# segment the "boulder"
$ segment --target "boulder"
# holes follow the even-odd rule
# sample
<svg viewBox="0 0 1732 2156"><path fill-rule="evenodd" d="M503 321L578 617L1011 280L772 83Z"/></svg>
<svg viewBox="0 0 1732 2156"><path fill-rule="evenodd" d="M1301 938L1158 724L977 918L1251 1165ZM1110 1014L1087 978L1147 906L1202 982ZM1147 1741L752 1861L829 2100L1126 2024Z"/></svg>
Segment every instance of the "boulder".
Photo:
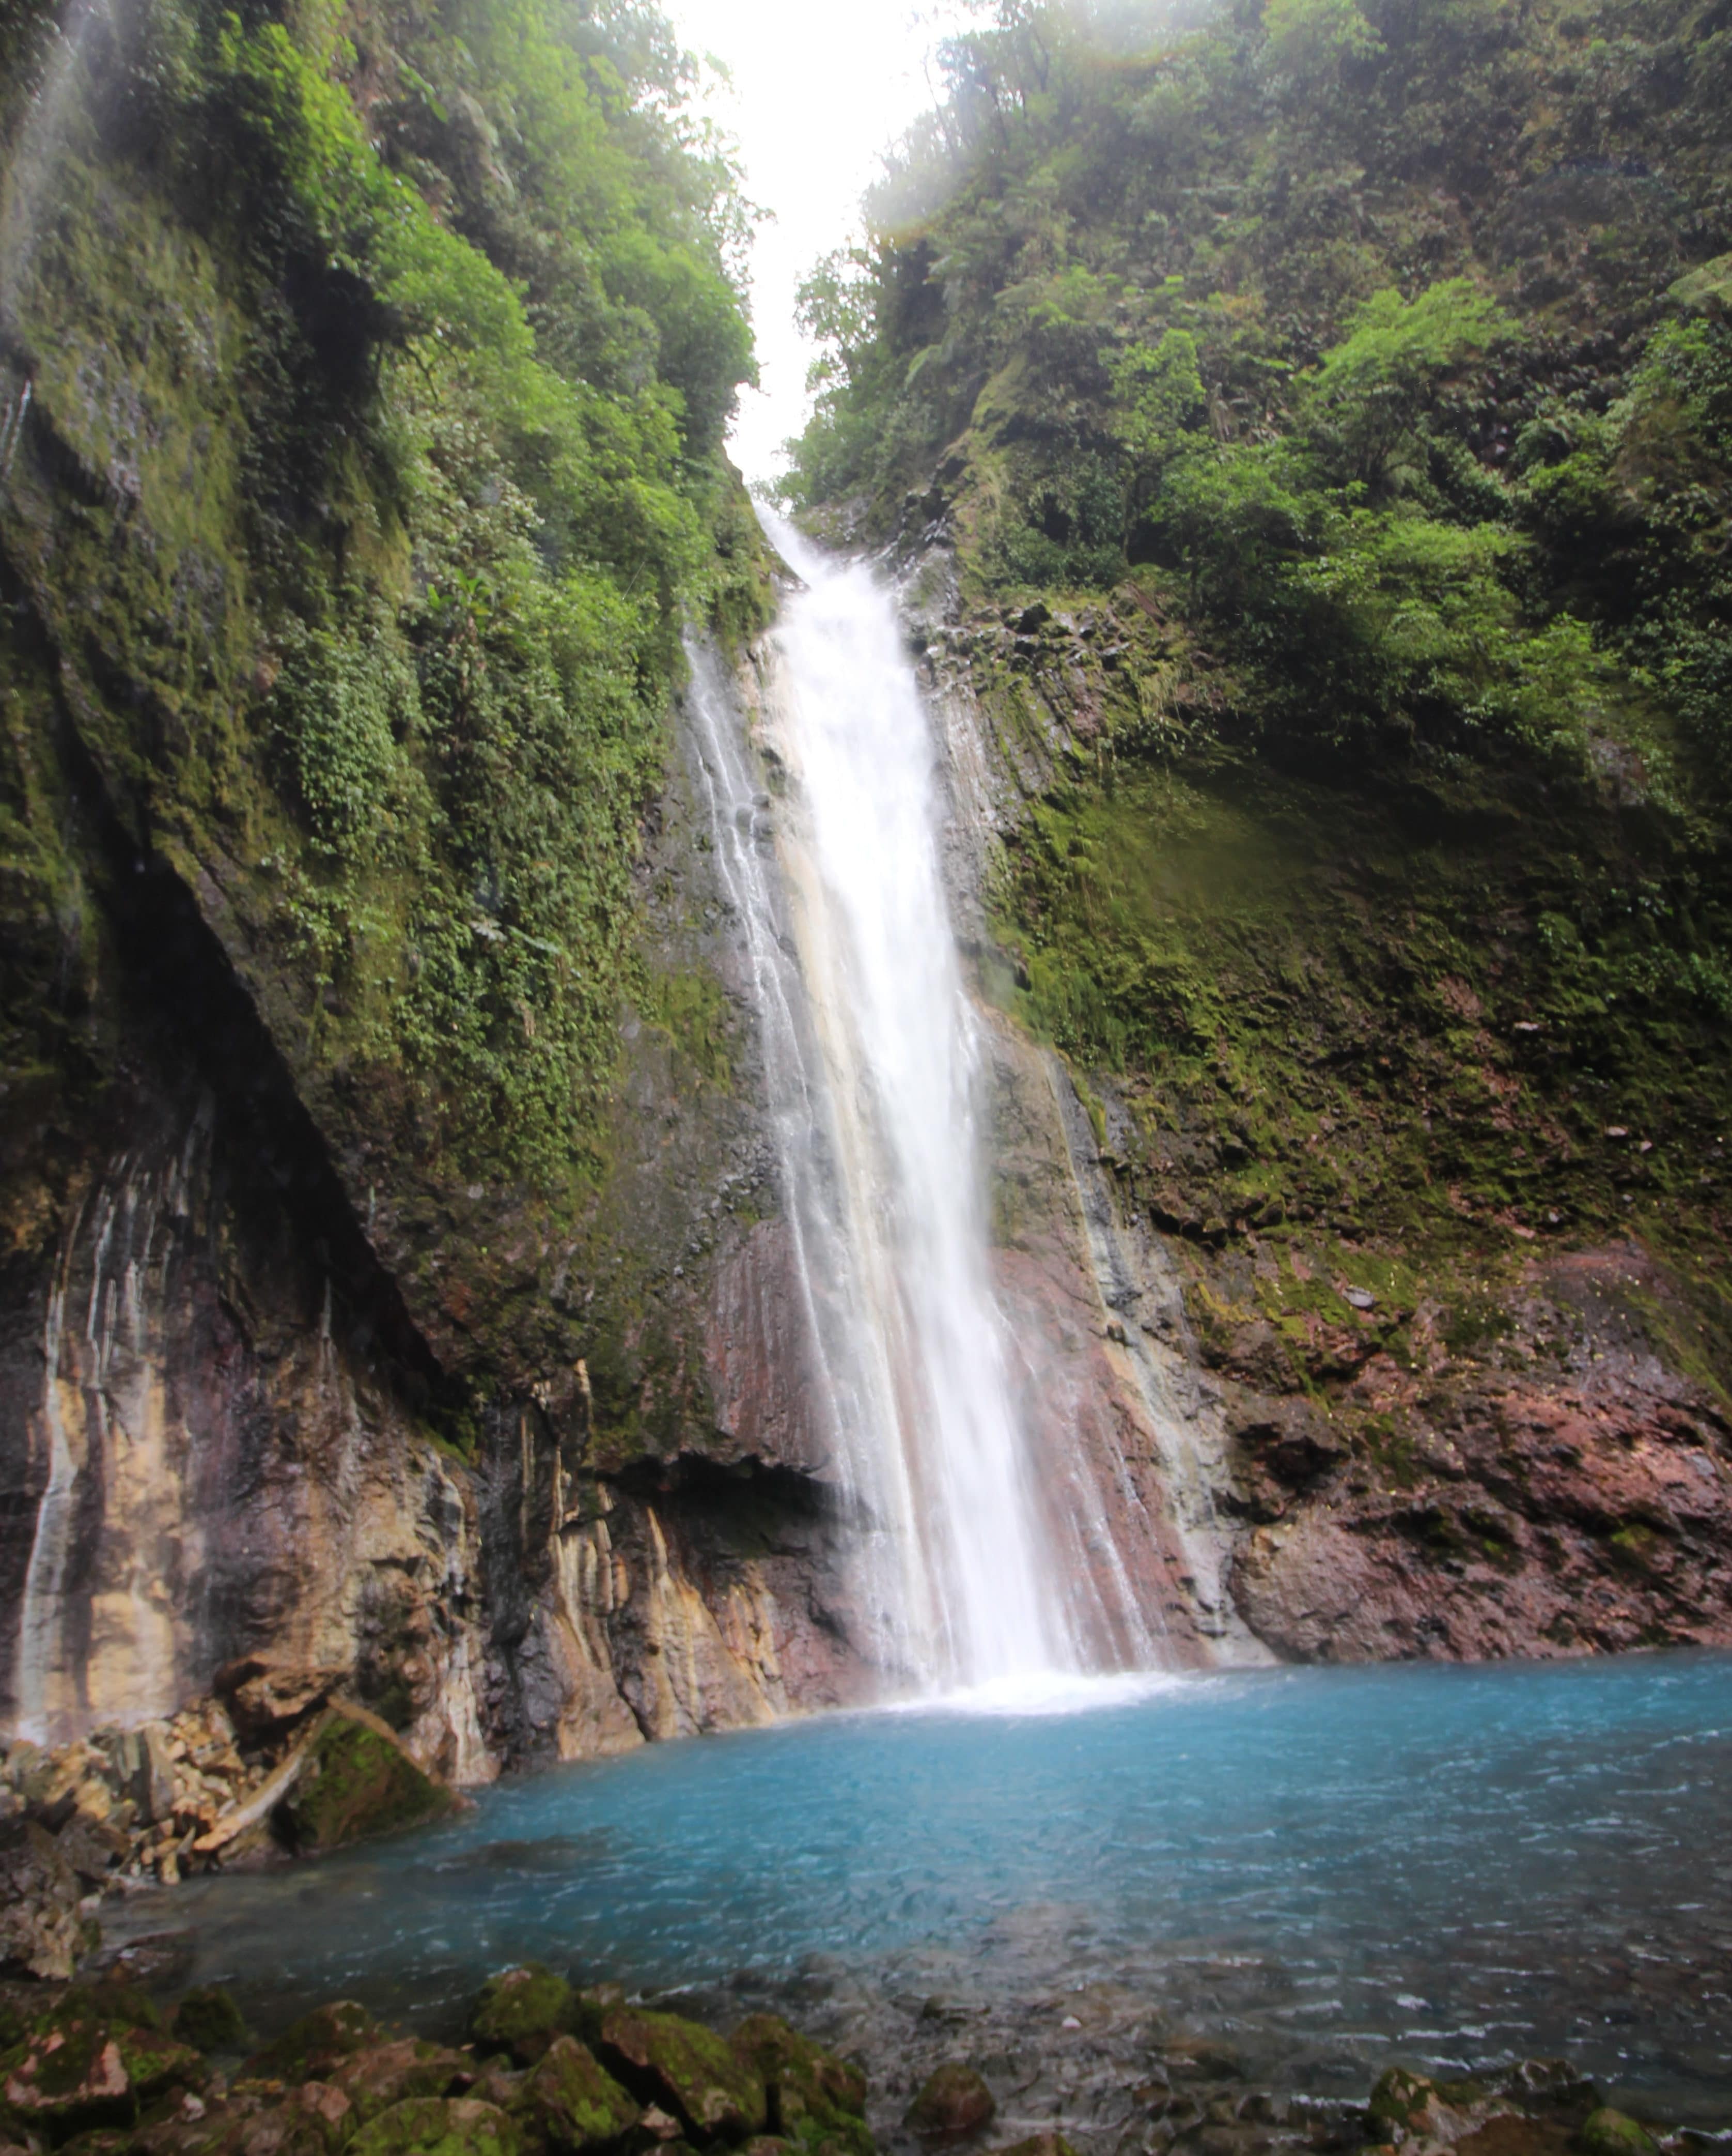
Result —
<svg viewBox="0 0 1732 2156"><path fill-rule="evenodd" d="M339 2063L366 2046L384 2041L383 2033L372 2015L356 2001L339 2001L317 2008L301 2018L247 2063L248 2078L295 2082L327 2080Z"/></svg>
<svg viewBox="0 0 1732 2156"><path fill-rule="evenodd" d="M749 2017L736 2028L730 2041L734 2054L765 2083L771 2133L812 2148L828 2138L855 2156L869 2156L874 2144L863 2119L867 2085L860 2071L808 2040L779 2016L761 2013Z"/></svg>
<svg viewBox="0 0 1732 2156"><path fill-rule="evenodd" d="M116 2025L81 2009L77 1998L44 2014L24 2039L0 2056L0 2098L22 2125L58 2141L94 2129L129 2128L136 2122L141 2105L159 2099L177 2086L196 2091L206 2083L209 2073L198 2053L155 2031Z"/></svg>
<svg viewBox="0 0 1732 2156"><path fill-rule="evenodd" d="M1580 2143L1587 2156L1657 2156L1658 2144L1653 2136L1635 2119L1612 2107L1603 2106L1591 2113L1580 2128Z"/></svg>
<svg viewBox="0 0 1732 2156"><path fill-rule="evenodd" d="M351 2156L518 2156L520 2145L518 2130L510 2118L498 2107L479 2099L421 2097L401 2102L383 2112L356 2134L348 2146Z"/></svg>
<svg viewBox="0 0 1732 2156"><path fill-rule="evenodd" d="M940 2066L928 2076L904 2116L904 2123L924 2139L944 2143L962 2139L984 2128L996 2114L996 2101L981 2075L963 2063L952 2061Z"/></svg>
<svg viewBox="0 0 1732 2156"><path fill-rule="evenodd" d="M677 2015L617 2007L602 2020L597 2048L603 2062L641 2102L660 2107L700 2139L744 2140L765 2132L769 2113L764 2083L755 2070L738 2059L726 2041L700 2025Z"/></svg>
<svg viewBox="0 0 1732 2156"><path fill-rule="evenodd" d="M322 2078L329 2087L342 2095L353 2107L356 2123L363 2124L392 2107L410 2098L447 2096L473 2078L473 2061L461 2053L411 2037L365 2046L335 2065Z"/></svg>
<svg viewBox="0 0 1732 2156"><path fill-rule="evenodd" d="M386 1724L362 1710L345 1706L331 1709L310 1740L291 1789L276 1811L279 1830L293 1849L324 1850L428 1820L452 1809L452 1794L423 1772Z"/></svg>
<svg viewBox="0 0 1732 2156"><path fill-rule="evenodd" d="M100 1929L80 1914L79 1905L84 1891L77 1874L48 1831L30 1820L14 1818L0 1822L0 1973L61 1981L69 1979L79 1958L100 1943Z"/></svg>
<svg viewBox="0 0 1732 2156"><path fill-rule="evenodd" d="M1078 2153L1071 2143L1060 2133L1051 2130L1040 2133L1012 2144L1002 2151L995 2152L995 2156L1078 2156Z"/></svg>
<svg viewBox="0 0 1732 2156"><path fill-rule="evenodd" d="M300 1723L322 1707L347 1673L340 1666L276 1664L255 1656L227 1665L217 1673L212 1687L224 1705L235 1727L245 1741L257 1745L279 1743Z"/></svg>
<svg viewBox="0 0 1732 2156"><path fill-rule="evenodd" d="M170 2026L177 2038L206 2056L242 2051L249 2040L249 2030L238 2008L226 1987L213 1985L188 1991L176 2005Z"/></svg>
<svg viewBox="0 0 1732 2156"><path fill-rule="evenodd" d="M542 2056L556 2035L572 2033L577 2020L577 1997L569 1983L538 1963L505 1970L489 1978L482 1988L472 2019L471 2033L479 2052L510 2051L522 2065Z"/></svg>
<svg viewBox="0 0 1732 2156"><path fill-rule="evenodd" d="M1419 2127L1437 2097L1436 2085L1428 2079L1399 2066L1387 2069L1375 2085L1367 2108L1374 2128L1399 2127L1405 2132Z"/></svg>
<svg viewBox="0 0 1732 2156"><path fill-rule="evenodd" d="M580 2151L617 2141L637 2126L643 2114L631 2095L597 2061L587 2047L569 2035L557 2035L523 2082L512 2109L530 2133L558 2151Z"/></svg>

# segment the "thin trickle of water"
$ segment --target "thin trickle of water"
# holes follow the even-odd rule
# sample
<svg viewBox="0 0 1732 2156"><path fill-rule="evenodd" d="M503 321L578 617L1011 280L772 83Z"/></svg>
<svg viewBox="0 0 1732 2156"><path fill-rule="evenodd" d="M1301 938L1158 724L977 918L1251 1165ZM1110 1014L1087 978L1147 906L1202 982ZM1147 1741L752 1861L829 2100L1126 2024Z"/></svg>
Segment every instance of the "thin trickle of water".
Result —
<svg viewBox="0 0 1732 2156"><path fill-rule="evenodd" d="M70 123L84 97L83 64L96 37L113 22L113 0L74 0L58 30L42 79L20 130L16 147L8 162L0 203L0 336L15 336L19 293L33 262L39 236L44 208L53 194L53 184ZM15 434L23 413L16 409L9 432ZM27 382L19 400L27 408L29 392ZM5 444L8 458L16 447L15 439Z"/></svg>
<svg viewBox="0 0 1732 2156"><path fill-rule="evenodd" d="M59 1616L69 1551L78 1465L72 1450L61 1400L62 1360L69 1281L65 1267L49 1295L43 1332L44 1368L42 1418L48 1442L48 1479L40 1498L21 1604L14 1683L17 1734L38 1743L49 1741L57 1703L52 1695L59 1666Z"/></svg>

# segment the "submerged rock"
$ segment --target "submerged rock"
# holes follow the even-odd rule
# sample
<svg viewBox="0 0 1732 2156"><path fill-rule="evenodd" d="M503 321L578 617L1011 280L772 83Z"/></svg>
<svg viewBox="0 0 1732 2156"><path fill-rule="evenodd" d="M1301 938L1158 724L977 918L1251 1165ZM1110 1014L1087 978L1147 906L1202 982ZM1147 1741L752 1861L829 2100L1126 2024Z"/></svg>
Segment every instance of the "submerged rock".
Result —
<svg viewBox="0 0 1732 2156"><path fill-rule="evenodd" d="M946 2141L961 2139L984 2128L996 2115L997 2103L988 2086L976 2071L959 2061L941 2065L928 2076L905 2115L904 2123L925 2140Z"/></svg>

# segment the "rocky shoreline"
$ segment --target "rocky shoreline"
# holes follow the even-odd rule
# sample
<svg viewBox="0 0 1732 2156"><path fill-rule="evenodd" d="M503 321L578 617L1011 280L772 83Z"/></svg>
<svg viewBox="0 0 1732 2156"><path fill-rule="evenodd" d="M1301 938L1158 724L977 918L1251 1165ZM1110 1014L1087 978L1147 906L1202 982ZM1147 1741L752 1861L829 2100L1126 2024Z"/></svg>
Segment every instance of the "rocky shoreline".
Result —
<svg viewBox="0 0 1732 2156"><path fill-rule="evenodd" d="M223 1674L223 1695L199 1701L167 1720L96 1730L87 1738L49 1750L22 1738L0 1751L0 1973L43 1980L68 1979L98 1940L95 1914L104 1898L153 1886L175 1885L187 1871L336 1847L368 1835L431 1820L467 1801L424 1772L386 1722L321 1685L283 1686L259 1665L243 1664Z"/></svg>
<svg viewBox="0 0 1732 2156"><path fill-rule="evenodd" d="M1141 2062L1124 2123L1109 2143L1065 2116L1063 2104L1032 2105L1017 2092L1018 2061L975 2058L953 2028L937 2064L884 2074L874 2089L861 2061L827 2050L775 2013L751 2011L728 2033L606 1984L581 1989L539 1964L510 1969L489 1979L472 2006L466 2041L448 2045L382 2025L352 1999L321 2005L255 2050L235 2001L219 1986L188 1991L166 2009L115 1959L85 1983L0 1986L0 2156L877 2156L877 2151L979 2150L981 2156L1074 2156L1099 2145L1139 2156L1270 2156L1284 2150L1436 2156L1682 2156L1718 2137L1647 2125L1606 2104L1601 2092L1562 2061L1523 2061L1485 2080L1441 2082L1391 2066L1362 2103L1320 2103L1246 2086L1235 2060L1217 2047L1156 2047Z"/></svg>

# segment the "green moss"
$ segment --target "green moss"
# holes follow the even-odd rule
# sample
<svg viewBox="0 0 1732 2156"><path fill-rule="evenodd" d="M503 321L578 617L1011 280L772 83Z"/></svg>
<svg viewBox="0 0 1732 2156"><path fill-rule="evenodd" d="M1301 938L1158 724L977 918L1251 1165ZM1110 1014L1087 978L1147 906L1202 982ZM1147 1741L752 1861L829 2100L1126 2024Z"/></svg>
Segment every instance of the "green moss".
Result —
<svg viewBox="0 0 1732 2156"><path fill-rule="evenodd" d="M422 1823L450 1810L450 1794L422 1772L396 1743L362 1722L335 1714L313 1741L312 1755L280 1810L284 1831L295 1847L323 1849Z"/></svg>
<svg viewBox="0 0 1732 2156"><path fill-rule="evenodd" d="M184 1994L175 2007L172 2025L177 2038L207 2055L242 2051L248 2041L247 2025L232 1995L223 1985L199 1987Z"/></svg>
<svg viewBox="0 0 1732 2156"><path fill-rule="evenodd" d="M576 1995L568 1982L540 1964L530 1964L495 1974L484 1984L472 2018L471 2030L477 2046L483 2051L509 2050L529 2039L545 2039L575 2029Z"/></svg>

